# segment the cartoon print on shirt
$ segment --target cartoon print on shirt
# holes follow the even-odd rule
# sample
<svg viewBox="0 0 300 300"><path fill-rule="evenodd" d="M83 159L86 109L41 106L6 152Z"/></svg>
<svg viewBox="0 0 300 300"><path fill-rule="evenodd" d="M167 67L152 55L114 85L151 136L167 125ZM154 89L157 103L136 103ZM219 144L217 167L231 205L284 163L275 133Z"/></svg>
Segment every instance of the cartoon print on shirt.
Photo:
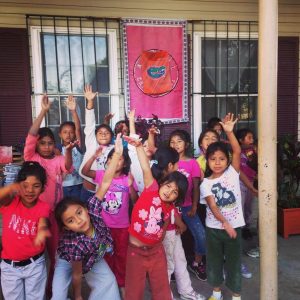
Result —
<svg viewBox="0 0 300 300"><path fill-rule="evenodd" d="M149 220L144 223L145 231L146 233L151 234L155 234L159 232L163 223L162 218L162 208L160 207L157 209L156 210L154 206L151 206L150 209Z"/></svg>
<svg viewBox="0 0 300 300"><path fill-rule="evenodd" d="M236 202L236 199L232 191L227 191L226 187L222 187L220 183L217 183L213 185L211 190L213 193L217 201L216 202L217 206L222 207L231 207L235 206Z"/></svg>
<svg viewBox="0 0 300 300"><path fill-rule="evenodd" d="M110 192L109 190L106 194L102 203L102 206L105 211L106 212L110 214L117 214L119 211L122 205L122 192Z"/></svg>

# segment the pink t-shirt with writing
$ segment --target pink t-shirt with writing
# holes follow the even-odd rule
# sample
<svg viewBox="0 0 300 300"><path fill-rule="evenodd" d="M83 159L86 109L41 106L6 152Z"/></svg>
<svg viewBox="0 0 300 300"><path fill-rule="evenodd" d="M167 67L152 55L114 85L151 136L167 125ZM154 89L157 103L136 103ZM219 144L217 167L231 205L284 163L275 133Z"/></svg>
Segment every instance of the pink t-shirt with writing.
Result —
<svg viewBox="0 0 300 300"><path fill-rule="evenodd" d="M40 200L41 200L49 204L52 210L54 210L56 204L61 200L63 196L62 183L63 177L63 173L70 173L74 170L71 168L68 172L65 167L65 157L61 155L55 156L50 159L42 158L36 151L35 152L38 138L39 137L28 134L25 145L24 152L24 157L25 161L34 161L39 162L41 166L45 168L47 176L47 181L44 192L40 196Z"/></svg>
<svg viewBox="0 0 300 300"><path fill-rule="evenodd" d="M27 259L44 251L45 245L40 246L38 247L33 244L37 233L37 226L40 218L48 218L49 216L50 208L48 204L39 200L37 202L33 207L29 208L25 207L21 201L19 196L16 196L8 206L1 206L0 211L3 221L2 243L3 249L1 255L2 258L18 261Z"/></svg>
<svg viewBox="0 0 300 300"><path fill-rule="evenodd" d="M188 181L188 187L183 205L181 205L185 207L187 206L191 206L192 204L193 182L193 177L203 178L203 175L198 163L195 159L192 159L188 160L180 160L178 164L178 170L186 176Z"/></svg>
<svg viewBox="0 0 300 300"><path fill-rule="evenodd" d="M106 225L111 228L127 228L130 222L129 219L129 203L130 199L129 188L129 175L120 175L122 176L113 179L111 184L103 200L102 205L102 217ZM99 185L101 184L104 176L105 170L98 170L95 177L94 182Z"/></svg>

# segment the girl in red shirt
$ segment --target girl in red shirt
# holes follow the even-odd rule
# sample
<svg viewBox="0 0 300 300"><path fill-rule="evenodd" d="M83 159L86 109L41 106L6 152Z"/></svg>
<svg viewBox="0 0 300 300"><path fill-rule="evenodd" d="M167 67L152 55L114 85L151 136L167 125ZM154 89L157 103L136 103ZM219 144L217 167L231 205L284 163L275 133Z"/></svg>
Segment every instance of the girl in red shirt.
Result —
<svg viewBox="0 0 300 300"><path fill-rule="evenodd" d="M131 220L131 224L129 228L129 244L127 254L127 258L125 284L125 300L139 300L143 298L146 277L148 274L152 295L152 300L158 300L162 299L167 300L172 299L168 278L166 257L162 243L165 231L170 221L175 202L183 201L188 184L186 177L178 171L172 172L161 180L158 184L154 178L151 171L148 159L143 149L141 141L128 137L122 137L136 148L143 173L144 184L145 188L134 207L132 213Z"/></svg>

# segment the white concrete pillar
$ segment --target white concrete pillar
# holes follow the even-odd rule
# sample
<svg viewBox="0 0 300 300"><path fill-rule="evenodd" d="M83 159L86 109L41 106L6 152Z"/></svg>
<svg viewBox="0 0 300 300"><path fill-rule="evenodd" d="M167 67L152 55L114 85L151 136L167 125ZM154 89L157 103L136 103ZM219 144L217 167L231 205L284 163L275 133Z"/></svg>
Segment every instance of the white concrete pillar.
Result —
<svg viewBox="0 0 300 300"><path fill-rule="evenodd" d="M258 142L259 165L258 169L259 181L259 231L260 253L260 299L267 300L274 300L278 299L277 251L277 165L276 152L277 130L277 62L278 40L278 0L259 0L259 38L258 71Z"/></svg>

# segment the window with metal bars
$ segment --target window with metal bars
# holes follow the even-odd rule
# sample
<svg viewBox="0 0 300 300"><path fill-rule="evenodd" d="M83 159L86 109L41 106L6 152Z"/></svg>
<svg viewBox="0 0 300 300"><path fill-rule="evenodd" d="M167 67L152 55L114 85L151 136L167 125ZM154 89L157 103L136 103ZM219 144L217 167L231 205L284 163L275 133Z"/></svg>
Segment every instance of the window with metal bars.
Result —
<svg viewBox="0 0 300 300"><path fill-rule="evenodd" d="M256 132L257 128L258 56L257 23L252 22L210 21L193 21L192 25L193 37L193 83L192 92L194 105L193 109L194 115L194 141L196 142L202 130L206 128L208 120L213 117L218 117L222 118L227 112L231 112L240 118L236 128L248 127Z"/></svg>
<svg viewBox="0 0 300 300"><path fill-rule="evenodd" d="M46 125L52 129L57 137L59 124L72 118L65 104L65 99L70 94L75 95L77 102L77 110L82 126L85 126L85 101L83 93L85 84L91 84L94 91L98 92L94 105L97 124L103 123L104 115L111 111L115 112L115 122L118 121L120 108L119 103L120 92L119 83L118 56L121 49L119 44L120 28L118 19L105 19L53 16L27 16L27 26L30 37L33 74L32 92L37 114L40 109L40 97L41 93L47 93L52 104L46 120Z"/></svg>

